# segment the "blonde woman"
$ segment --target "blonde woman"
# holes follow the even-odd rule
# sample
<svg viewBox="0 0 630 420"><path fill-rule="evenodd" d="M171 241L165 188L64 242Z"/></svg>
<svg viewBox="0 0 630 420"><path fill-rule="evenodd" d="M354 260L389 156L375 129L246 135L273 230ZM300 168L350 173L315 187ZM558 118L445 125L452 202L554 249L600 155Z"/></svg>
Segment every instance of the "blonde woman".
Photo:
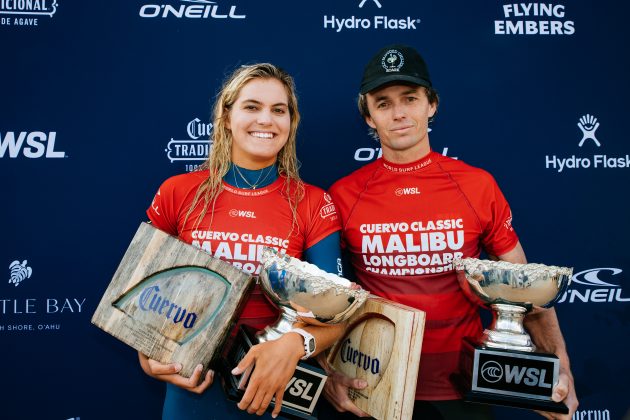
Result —
<svg viewBox="0 0 630 420"><path fill-rule="evenodd" d="M225 82L214 106L212 145L210 156L198 171L169 178L160 187L147 213L152 223L158 228L231 263L249 273L258 274L260 253L263 246L272 246L298 258L306 259L327 271L336 272L339 255L339 221L329 197L323 190L305 183L299 178L296 154L296 138L299 116L293 80L286 72L271 64L262 63L238 68ZM341 334L341 327L327 328L300 326L315 337L316 351L306 355L303 336L297 333L287 333L279 339L254 346L232 373L238 374L253 363L256 367L242 400L237 404L227 401L212 370L202 381L200 365L191 378L181 377L177 364L162 364L139 353L141 366L147 374L168 383L163 415L164 419L230 419L251 414L264 415L272 397L279 402L300 358L313 356L330 346ZM264 297L257 286L248 301L239 321L260 330L277 318L277 311ZM275 418L281 409L278 403L271 414Z"/></svg>

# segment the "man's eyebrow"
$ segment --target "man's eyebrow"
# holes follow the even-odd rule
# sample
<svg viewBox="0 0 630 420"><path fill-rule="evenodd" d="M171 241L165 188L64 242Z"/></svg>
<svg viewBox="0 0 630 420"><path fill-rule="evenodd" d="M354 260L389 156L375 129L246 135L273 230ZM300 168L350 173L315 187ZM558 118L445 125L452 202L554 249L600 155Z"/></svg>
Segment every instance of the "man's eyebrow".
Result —
<svg viewBox="0 0 630 420"><path fill-rule="evenodd" d="M399 94L399 96L403 96L411 94L415 94L419 91L419 87L409 87L409 88L403 91ZM375 97L375 101L380 101L389 99L388 95L383 94Z"/></svg>

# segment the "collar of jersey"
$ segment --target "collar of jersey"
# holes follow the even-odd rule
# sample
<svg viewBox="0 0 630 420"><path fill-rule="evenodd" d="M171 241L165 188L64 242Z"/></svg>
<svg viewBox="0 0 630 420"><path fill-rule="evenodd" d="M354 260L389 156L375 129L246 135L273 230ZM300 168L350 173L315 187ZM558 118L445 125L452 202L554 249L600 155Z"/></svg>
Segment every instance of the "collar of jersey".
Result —
<svg viewBox="0 0 630 420"><path fill-rule="evenodd" d="M222 182L224 190L231 193L242 196L260 196L265 195L272 192L276 190L281 186L284 181L284 176L279 176L273 183L264 187L256 189L243 189L235 187L223 181Z"/></svg>
<svg viewBox="0 0 630 420"><path fill-rule="evenodd" d="M390 162L382 158L382 166L387 170L392 172L403 173L415 172L427 167L436 160L437 152L430 151L427 155L420 159L419 160L404 164L398 164Z"/></svg>

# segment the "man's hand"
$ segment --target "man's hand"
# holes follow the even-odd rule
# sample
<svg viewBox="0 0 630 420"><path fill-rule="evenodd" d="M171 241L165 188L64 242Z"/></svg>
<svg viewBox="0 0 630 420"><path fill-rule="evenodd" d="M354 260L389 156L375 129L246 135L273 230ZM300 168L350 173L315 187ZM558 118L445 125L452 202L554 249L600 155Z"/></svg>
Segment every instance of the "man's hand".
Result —
<svg viewBox="0 0 630 420"><path fill-rule="evenodd" d="M563 402L569 409L569 414L562 414L558 413L537 411L539 414L548 419L570 420L576 411L579 404L574 387L573 379L571 373L562 367L559 374L558 381L554 386L552 397L553 401L558 402Z"/></svg>
<svg viewBox="0 0 630 420"><path fill-rule="evenodd" d="M201 375L203 368L201 364L196 367L191 377L189 378L184 377L179 374L182 368L181 364L177 363L168 364L164 364L149 358L145 355L139 352L138 354L140 363L143 370L146 374L154 378L177 386L197 394L201 394L213 383L214 375L214 371L210 370L207 373L203 381L200 384Z"/></svg>
<svg viewBox="0 0 630 420"><path fill-rule="evenodd" d="M324 388L324 394L327 399L336 410L340 412L350 412L359 417L370 417L370 415L364 412L353 403L348 396L349 388L358 389L363 389L368 386L365 380L354 378L350 378L340 373L332 371L328 373L328 378L326 381Z"/></svg>
<svg viewBox="0 0 630 420"><path fill-rule="evenodd" d="M280 412L284 391L295 370L300 358L305 355L302 335L295 333L286 333L279 339L262 343L252 347L232 372L235 376L241 374L251 367L255 368L248 383L246 391L238 405L239 409L244 410L251 414L263 415L267 409L273 397L275 397L275 406L272 413L272 417L276 417Z"/></svg>

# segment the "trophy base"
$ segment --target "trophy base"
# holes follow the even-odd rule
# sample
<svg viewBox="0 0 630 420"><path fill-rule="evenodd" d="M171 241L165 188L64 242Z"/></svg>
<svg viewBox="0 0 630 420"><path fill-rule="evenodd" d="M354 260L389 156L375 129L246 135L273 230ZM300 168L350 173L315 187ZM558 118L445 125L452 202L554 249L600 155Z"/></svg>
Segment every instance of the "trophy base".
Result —
<svg viewBox="0 0 630 420"><path fill-rule="evenodd" d="M281 411L281 415L287 418L317 420L317 414L314 413L316 404L322 392L327 377L322 369L301 360L284 393ZM245 326L240 326L236 337L232 346L220 364L220 368L223 388L228 398L236 402L240 401L244 393L251 371L239 376L234 376L230 372L254 344L258 343L255 332L252 328ZM275 404L273 399L267 411L272 411Z"/></svg>
<svg viewBox="0 0 630 420"><path fill-rule="evenodd" d="M557 380L559 369L559 359L553 354L526 352L485 347L472 339L466 337L462 351L460 365L460 373L453 375L452 380L460 388L465 401L508 406L519 408L538 410L568 414L568 407L562 403L554 402L551 398L553 385Z"/></svg>

